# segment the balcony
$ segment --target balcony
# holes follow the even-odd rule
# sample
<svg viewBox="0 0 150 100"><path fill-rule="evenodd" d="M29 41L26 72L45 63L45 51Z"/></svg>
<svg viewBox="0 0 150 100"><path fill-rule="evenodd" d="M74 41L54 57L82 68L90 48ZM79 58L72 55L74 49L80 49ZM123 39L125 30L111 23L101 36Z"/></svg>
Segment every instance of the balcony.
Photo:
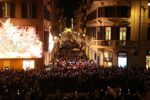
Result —
<svg viewBox="0 0 150 100"><path fill-rule="evenodd" d="M113 41L106 40L98 42L98 45L105 46L113 46Z"/></svg>
<svg viewBox="0 0 150 100"><path fill-rule="evenodd" d="M136 41L126 41L112 40L92 40L91 43L92 46L96 46L109 47L137 47L138 46L138 42Z"/></svg>
<svg viewBox="0 0 150 100"><path fill-rule="evenodd" d="M115 41L111 40L92 40L91 43L91 45L96 46L102 46L109 47L112 46L110 47L115 46Z"/></svg>
<svg viewBox="0 0 150 100"><path fill-rule="evenodd" d="M119 47L137 47L138 46L138 42L136 41L116 41L116 46Z"/></svg>

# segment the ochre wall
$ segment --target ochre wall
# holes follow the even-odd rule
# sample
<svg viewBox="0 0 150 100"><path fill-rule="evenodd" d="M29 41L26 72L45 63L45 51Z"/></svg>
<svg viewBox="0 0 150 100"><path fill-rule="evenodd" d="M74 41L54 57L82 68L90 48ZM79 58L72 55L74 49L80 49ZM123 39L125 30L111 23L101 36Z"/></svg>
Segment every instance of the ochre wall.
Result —
<svg viewBox="0 0 150 100"><path fill-rule="evenodd" d="M23 70L23 60L28 60L26 59L0 59L0 69L4 69L5 67L9 67L10 69L19 70ZM40 69L43 68L44 64L43 63L43 59L42 58L40 59L27 59L30 60L35 60L35 67L36 69Z"/></svg>
<svg viewBox="0 0 150 100"><path fill-rule="evenodd" d="M4 61L0 60L0 69L3 69L3 62Z"/></svg>
<svg viewBox="0 0 150 100"><path fill-rule="evenodd" d="M22 69L23 64L23 60L19 59L15 59L11 60L11 68L17 70L22 70L23 68Z"/></svg>

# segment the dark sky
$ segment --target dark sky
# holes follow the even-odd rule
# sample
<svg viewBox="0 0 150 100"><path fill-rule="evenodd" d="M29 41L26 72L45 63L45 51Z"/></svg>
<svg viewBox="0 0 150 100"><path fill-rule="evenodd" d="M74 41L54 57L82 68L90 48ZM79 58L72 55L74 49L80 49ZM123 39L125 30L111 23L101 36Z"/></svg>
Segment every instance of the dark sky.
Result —
<svg viewBox="0 0 150 100"><path fill-rule="evenodd" d="M60 1L59 4L60 8L63 8L64 10L64 16L67 17L67 23L68 25L71 19L72 17L73 19L73 11L77 9L79 6L79 2L81 2L81 0L58 0Z"/></svg>

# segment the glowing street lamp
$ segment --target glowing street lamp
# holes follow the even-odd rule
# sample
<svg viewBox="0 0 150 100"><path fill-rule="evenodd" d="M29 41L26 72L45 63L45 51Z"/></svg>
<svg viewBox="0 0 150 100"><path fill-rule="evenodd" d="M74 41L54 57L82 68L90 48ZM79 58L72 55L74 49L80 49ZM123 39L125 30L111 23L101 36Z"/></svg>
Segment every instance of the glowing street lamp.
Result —
<svg viewBox="0 0 150 100"><path fill-rule="evenodd" d="M83 34L83 37L85 37L85 34Z"/></svg>
<svg viewBox="0 0 150 100"><path fill-rule="evenodd" d="M150 0L148 2L148 6L150 6Z"/></svg>

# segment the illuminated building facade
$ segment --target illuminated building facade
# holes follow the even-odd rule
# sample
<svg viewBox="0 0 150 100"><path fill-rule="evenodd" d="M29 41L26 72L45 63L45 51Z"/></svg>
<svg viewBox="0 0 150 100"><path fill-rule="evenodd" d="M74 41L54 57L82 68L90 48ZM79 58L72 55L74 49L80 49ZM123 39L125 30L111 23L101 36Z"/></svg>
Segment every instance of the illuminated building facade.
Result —
<svg viewBox="0 0 150 100"><path fill-rule="evenodd" d="M0 34L3 45L0 46L4 47L4 51L8 51L9 52L9 56L7 52L5 56L2 52L3 49L1 49L0 60L0 69L3 69L7 67L11 69L17 69L15 70L23 69L38 68L42 68L45 64L46 56L50 54L48 50L49 46L49 34L54 34L57 32L50 32L53 28L53 24L52 20L53 20L51 16L53 16L52 11L53 6L55 2L50 2L55 0L1 0L0 3L0 17L1 25L0 23L1 29ZM3 24L6 24L5 20L7 20L7 24L10 17L10 22L8 26L8 32L3 28ZM6 48L7 40L11 43L7 43L12 45L7 46L9 48ZM7 37L11 36L12 33L12 38L8 38L4 39L1 37ZM4 36L1 34L6 33ZM35 46L30 46L32 44ZM35 45L37 45L38 43L39 47ZM16 36L13 35L17 34L16 35ZM27 39L24 38L26 37ZM29 41L27 42L24 41Z"/></svg>
<svg viewBox="0 0 150 100"><path fill-rule="evenodd" d="M150 8L148 5L148 0L86 0L86 28L86 53L90 59L92 59L98 64L105 67L114 66L125 67L127 66L150 67Z"/></svg>

